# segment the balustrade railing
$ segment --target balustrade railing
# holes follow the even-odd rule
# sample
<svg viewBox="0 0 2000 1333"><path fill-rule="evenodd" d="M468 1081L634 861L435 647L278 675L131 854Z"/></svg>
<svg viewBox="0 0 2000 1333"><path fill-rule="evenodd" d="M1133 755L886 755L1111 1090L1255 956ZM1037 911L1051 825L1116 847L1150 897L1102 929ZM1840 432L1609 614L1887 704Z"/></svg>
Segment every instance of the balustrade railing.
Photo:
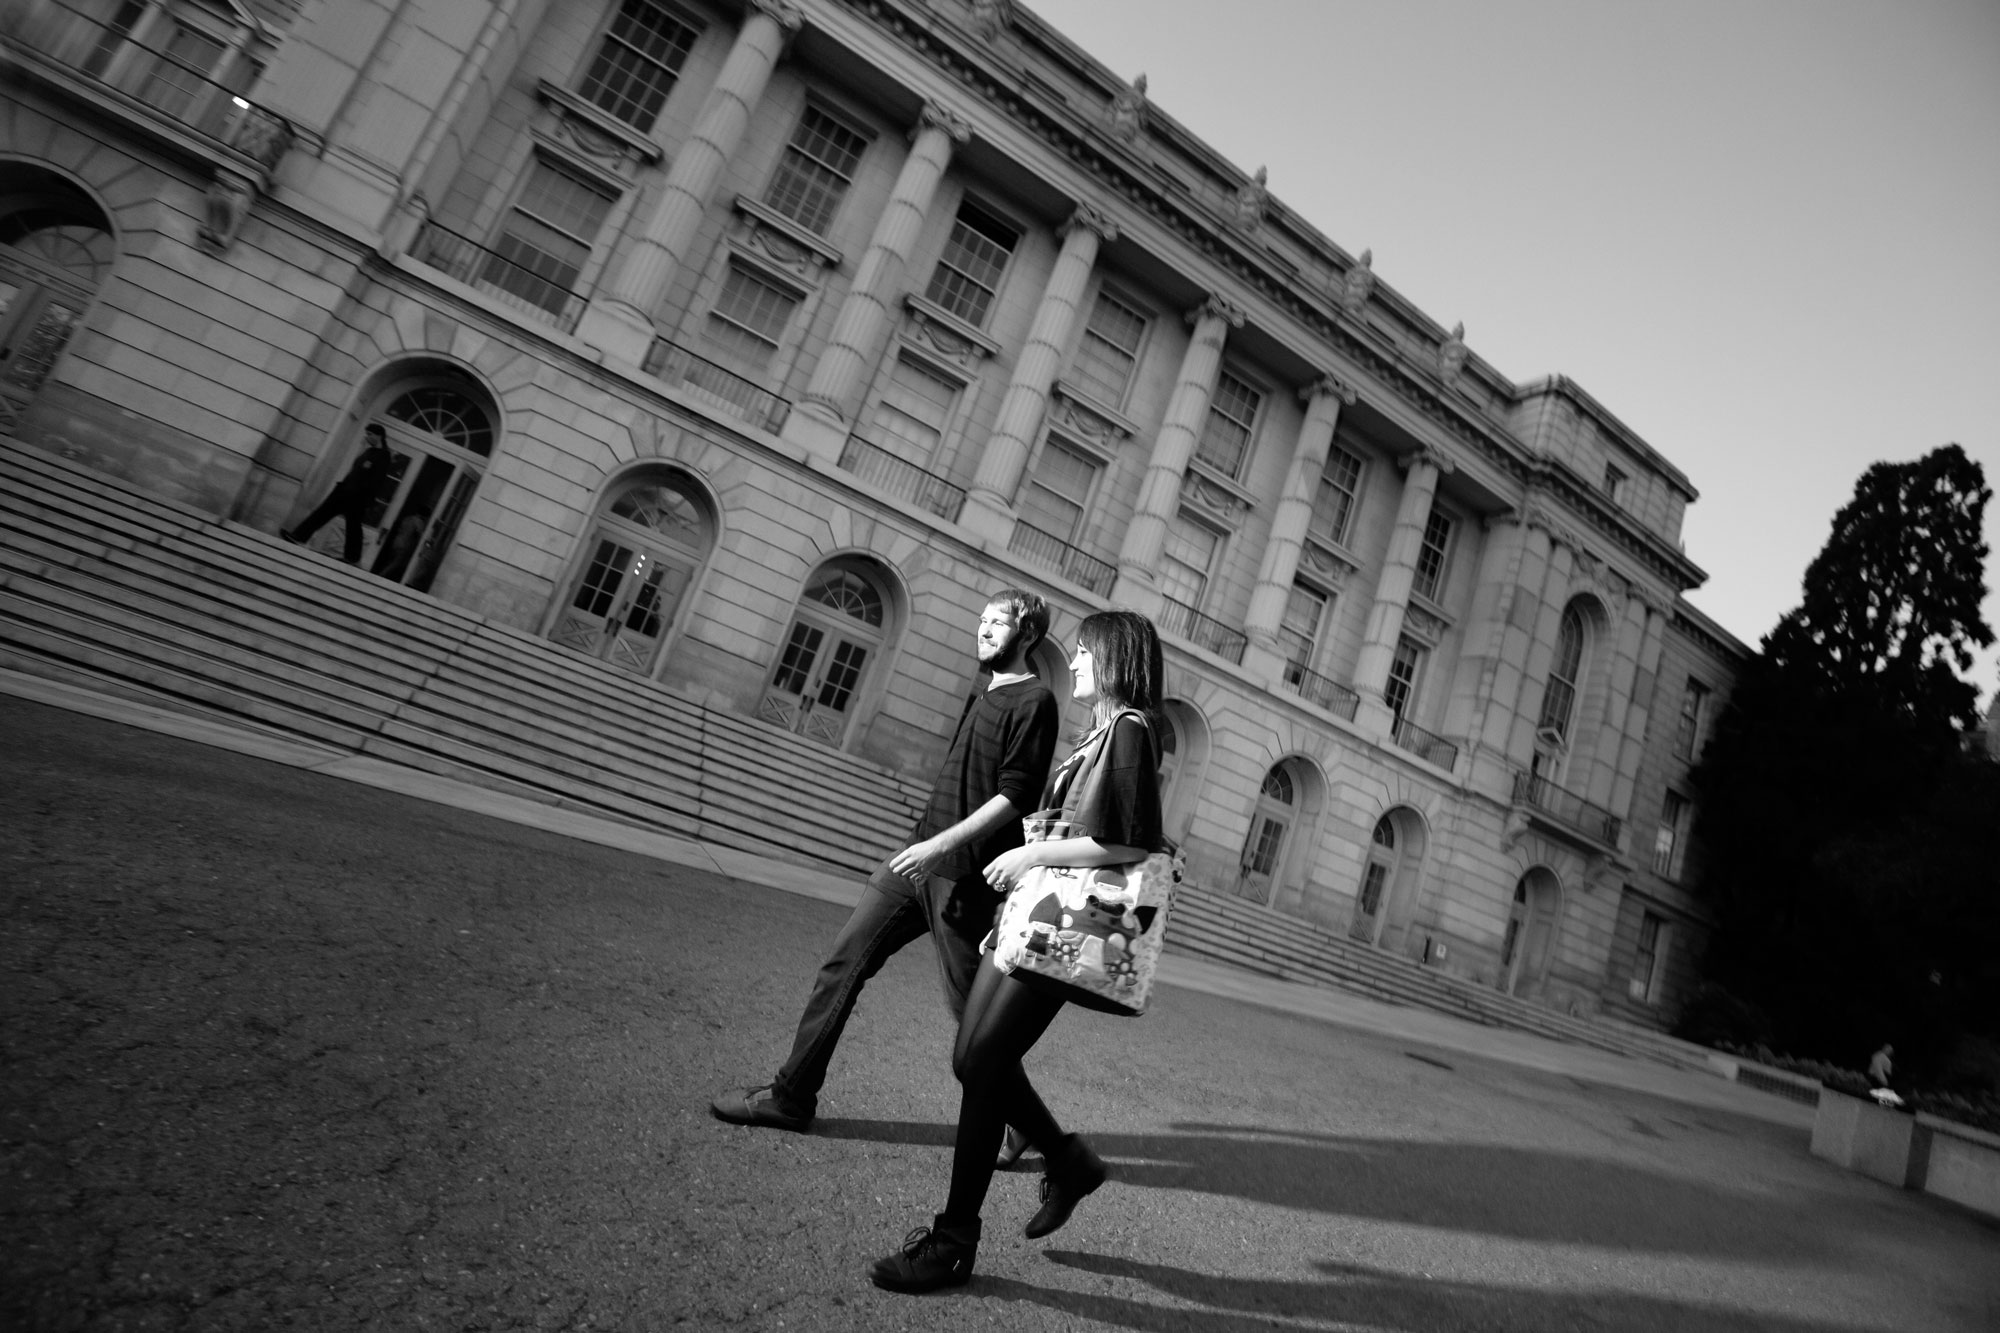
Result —
<svg viewBox="0 0 2000 1333"><path fill-rule="evenodd" d="M259 71L244 53L205 33L172 24L138 5L122 5L111 23L57 0L44 0L21 9L13 40L79 76L110 89L193 132L239 151L268 171L289 145L294 134L289 122L242 96Z"/></svg>
<svg viewBox="0 0 2000 1333"><path fill-rule="evenodd" d="M966 496L964 489L856 435L848 438L839 462L840 467L888 494L908 501L948 521L957 522Z"/></svg>
<svg viewBox="0 0 2000 1333"><path fill-rule="evenodd" d="M775 432L783 426L792 404L754 381L663 336L653 340L642 369L668 383L694 391L696 395L761 428Z"/></svg>
<svg viewBox="0 0 2000 1333"><path fill-rule="evenodd" d="M1349 721L1355 718L1360 696L1355 691L1297 663L1287 663L1279 679L1283 687L1302 698Z"/></svg>
<svg viewBox="0 0 2000 1333"><path fill-rule="evenodd" d="M552 324L567 332L575 328L586 301L557 278L566 275L541 273L436 223L427 221L411 244L409 257L476 288L539 322Z"/></svg>
<svg viewBox="0 0 2000 1333"><path fill-rule="evenodd" d="M1454 768L1458 754L1458 747L1455 742L1424 729L1405 718L1398 717L1395 722L1390 735L1394 744L1436 766L1448 771Z"/></svg>
<svg viewBox="0 0 2000 1333"><path fill-rule="evenodd" d="M1164 598L1158 629L1195 644L1239 665L1248 641L1245 634L1201 613L1191 606L1170 597Z"/></svg>
<svg viewBox="0 0 2000 1333"><path fill-rule="evenodd" d="M1100 596L1108 596L1115 582L1116 570L1114 565L1097 558L1044 530L1022 521L1016 521L1009 539L1009 550L1056 572Z"/></svg>
<svg viewBox="0 0 2000 1333"><path fill-rule="evenodd" d="M1537 775L1523 771L1515 774L1513 796L1515 803L1532 807L1602 844L1616 846L1623 822L1604 808Z"/></svg>

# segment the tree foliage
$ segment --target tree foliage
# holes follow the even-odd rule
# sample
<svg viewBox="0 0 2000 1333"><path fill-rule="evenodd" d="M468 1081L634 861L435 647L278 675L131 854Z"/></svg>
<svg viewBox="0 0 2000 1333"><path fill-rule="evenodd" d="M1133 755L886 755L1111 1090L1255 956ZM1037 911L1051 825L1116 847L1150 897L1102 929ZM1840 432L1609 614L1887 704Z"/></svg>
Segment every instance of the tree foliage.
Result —
<svg viewBox="0 0 2000 1333"><path fill-rule="evenodd" d="M1711 981L1758 1010L1776 1042L1800 1054L1856 1063L1885 1039L1897 1043L1900 1064L1922 1073L1963 1029L2000 1027L2000 886L2000 767L1963 744L1977 722L1977 691L1958 675L1994 636L1980 617L1985 549L1979 530L1990 494L1978 464L1952 444L1908 464L1876 464L1863 474L1806 577L1802 604L1783 618L1740 677L1694 773L1702 854L1695 887L1717 919L1705 966Z"/></svg>

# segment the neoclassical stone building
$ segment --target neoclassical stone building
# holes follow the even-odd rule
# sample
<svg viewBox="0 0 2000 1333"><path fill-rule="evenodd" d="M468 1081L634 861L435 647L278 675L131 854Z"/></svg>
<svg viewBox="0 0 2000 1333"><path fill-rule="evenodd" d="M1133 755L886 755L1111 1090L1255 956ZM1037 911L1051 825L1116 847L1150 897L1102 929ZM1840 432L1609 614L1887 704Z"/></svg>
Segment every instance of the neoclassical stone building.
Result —
<svg viewBox="0 0 2000 1333"><path fill-rule="evenodd" d="M1440 968L1561 1007L1663 1022L1684 988L1702 917L1683 889L1690 810L1684 773L1745 649L1679 599L1704 576L1680 549L1689 479L1566 378L1511 383L1278 197L1024 8L989 0L30 0L9 8L0 137L0 430L266 531L297 520L351 464L365 424L385 424L398 462L370 507L365 565L388 577L705 701L912 774L934 764L972 675L967 635L988 590L1018 582L1043 591L1064 634L1093 609L1128 604L1156 617L1170 649L1169 823L1202 881ZM1063 652L1051 645L1037 666L1067 694Z"/></svg>

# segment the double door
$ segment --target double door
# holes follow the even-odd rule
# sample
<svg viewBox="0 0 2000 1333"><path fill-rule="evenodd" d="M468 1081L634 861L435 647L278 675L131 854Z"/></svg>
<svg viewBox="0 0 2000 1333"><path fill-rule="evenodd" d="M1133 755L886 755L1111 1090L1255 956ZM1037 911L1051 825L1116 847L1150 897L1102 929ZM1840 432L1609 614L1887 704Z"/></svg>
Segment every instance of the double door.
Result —
<svg viewBox="0 0 2000 1333"><path fill-rule="evenodd" d="M391 428L388 443L392 459L362 508L363 542L359 566L387 579L424 591L429 588L475 490L480 474L468 459L421 447ZM338 559L344 547L344 522L336 517L312 537L311 546Z"/></svg>
<svg viewBox="0 0 2000 1333"><path fill-rule="evenodd" d="M560 615L551 636L557 642L642 674L650 670L658 647L672 620L692 574L692 566L684 558L648 545L606 525L594 533L594 549L568 605Z"/></svg>
<svg viewBox="0 0 2000 1333"><path fill-rule="evenodd" d="M875 643L827 619L801 613L793 623L759 709L759 717L823 743L838 746L845 732L850 708Z"/></svg>
<svg viewBox="0 0 2000 1333"><path fill-rule="evenodd" d="M0 430L12 432L72 334L87 304L88 294L30 266L0 247Z"/></svg>

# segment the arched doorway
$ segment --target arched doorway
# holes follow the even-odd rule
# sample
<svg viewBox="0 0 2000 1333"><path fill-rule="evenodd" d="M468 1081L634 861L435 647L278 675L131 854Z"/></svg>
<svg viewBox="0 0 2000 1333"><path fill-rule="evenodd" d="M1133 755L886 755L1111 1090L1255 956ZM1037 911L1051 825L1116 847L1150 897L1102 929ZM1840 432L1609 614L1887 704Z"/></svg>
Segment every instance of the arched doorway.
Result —
<svg viewBox="0 0 2000 1333"><path fill-rule="evenodd" d="M1560 915L1560 891L1553 872L1538 866L1528 871L1517 882L1501 947L1500 989L1510 994L1531 994L1547 970L1555 928Z"/></svg>
<svg viewBox="0 0 2000 1333"><path fill-rule="evenodd" d="M116 248L107 218L82 190L41 169L9 164L0 167L0 431L13 432L73 334L95 291L112 269Z"/></svg>
<svg viewBox="0 0 2000 1333"><path fill-rule="evenodd" d="M549 637L554 641L640 674L649 674L657 664L658 652L692 578L706 560L714 539L714 525L706 505L686 478L670 471L654 470L627 477L608 492L586 541Z"/></svg>
<svg viewBox="0 0 2000 1333"><path fill-rule="evenodd" d="M1392 948L1394 935L1406 926L1414 909L1413 899L1427 841L1421 816L1410 807L1398 807L1384 813L1372 828L1370 842L1349 925L1349 937L1380 947L1388 936Z"/></svg>
<svg viewBox="0 0 2000 1333"><path fill-rule="evenodd" d="M1158 716L1158 736L1163 754L1159 778L1164 829L1168 836L1178 840L1186 837L1198 796L1208 747L1206 726L1199 712L1185 701L1171 699L1164 702Z"/></svg>
<svg viewBox="0 0 2000 1333"><path fill-rule="evenodd" d="M759 718L834 747L842 743L856 698L887 637L891 599L873 562L857 557L839 557L824 564L808 578L758 709Z"/></svg>
<svg viewBox="0 0 2000 1333"><path fill-rule="evenodd" d="M463 518L492 453L496 435L494 416L477 386L459 375L441 375L394 386L363 425L382 424L393 461L364 509L361 567L420 591L428 590ZM315 534L308 545L339 559L344 524L332 522ZM343 475L362 436L358 430L349 443L349 455L324 474L329 481ZM299 509L318 496L301 493Z"/></svg>
<svg viewBox="0 0 2000 1333"><path fill-rule="evenodd" d="M1269 770L1262 784L1242 853L1236 889L1238 895L1260 902L1269 902L1273 895L1273 885L1281 873L1287 839L1299 816L1298 785L1287 764L1281 763Z"/></svg>

